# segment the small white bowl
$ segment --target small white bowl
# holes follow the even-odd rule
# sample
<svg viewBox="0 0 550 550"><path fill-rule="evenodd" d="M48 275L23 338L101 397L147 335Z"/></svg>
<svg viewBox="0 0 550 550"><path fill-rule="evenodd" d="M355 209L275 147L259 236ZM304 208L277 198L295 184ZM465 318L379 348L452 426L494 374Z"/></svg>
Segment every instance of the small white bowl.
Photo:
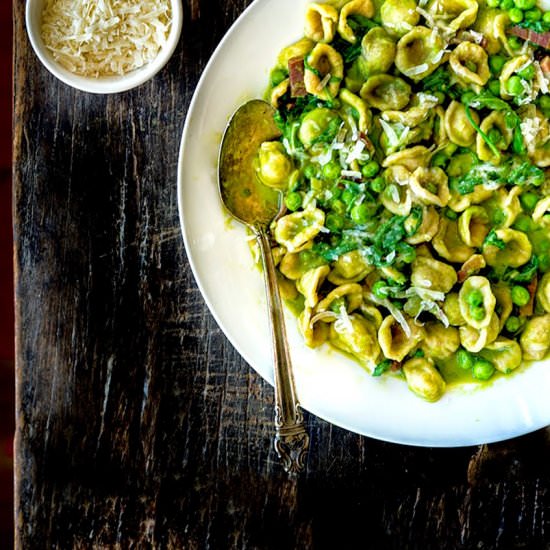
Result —
<svg viewBox="0 0 550 550"><path fill-rule="evenodd" d="M183 17L181 0L171 0L172 19L170 32L167 41L163 46L154 60L137 69L120 76L95 77L86 77L77 75L66 69L56 61L44 44L41 33L41 25L44 0L27 0L26 7L26 22L27 32L32 46L36 54L47 70L59 79L70 86L83 91L100 94L104 94L122 92L138 86L150 79L163 68L175 50L181 34Z"/></svg>

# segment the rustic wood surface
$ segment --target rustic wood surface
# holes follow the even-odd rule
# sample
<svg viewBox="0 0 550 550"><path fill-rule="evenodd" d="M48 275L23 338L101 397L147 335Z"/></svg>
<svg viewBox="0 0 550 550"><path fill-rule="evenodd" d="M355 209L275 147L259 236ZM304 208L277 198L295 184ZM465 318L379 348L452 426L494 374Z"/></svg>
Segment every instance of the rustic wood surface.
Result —
<svg viewBox="0 0 550 550"><path fill-rule="evenodd" d="M240 358L212 319L195 283L185 255L178 219L176 192L177 153L186 113L195 85L211 53L229 26L250 2L246 0L184 0L184 28L181 42L169 64L155 79L135 90L118 95L96 96L74 91L55 79L39 64L29 45L24 25L24 2L15 3L15 66L14 188L17 351L16 532L17 548L90 548L253 549L320 548L427 549L550 548L550 431L542 430L504 443L456 449L415 448L382 442L352 434L307 414L312 443L306 472L292 480L281 469L272 447L272 389Z"/></svg>

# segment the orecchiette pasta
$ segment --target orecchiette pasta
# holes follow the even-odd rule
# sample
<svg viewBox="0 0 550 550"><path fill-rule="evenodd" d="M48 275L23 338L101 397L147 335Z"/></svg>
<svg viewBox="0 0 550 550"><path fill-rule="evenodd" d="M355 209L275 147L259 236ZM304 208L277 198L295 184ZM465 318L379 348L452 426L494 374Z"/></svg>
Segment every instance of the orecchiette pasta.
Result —
<svg viewBox="0 0 550 550"><path fill-rule="evenodd" d="M550 84L542 66L546 52L534 41L521 43L521 31L511 31L510 16L501 7L474 0L320 0L306 5L303 38L280 50L264 97L274 106L281 137L262 144L254 157L256 180L281 192L281 211L269 228L282 294L297 314L299 331L308 347L328 344L360 362L374 377L389 372L403 375L412 392L429 401L437 401L446 390L446 376L465 364L474 379L509 375L524 361L550 357L550 122ZM535 24L526 17L520 26Z"/></svg>

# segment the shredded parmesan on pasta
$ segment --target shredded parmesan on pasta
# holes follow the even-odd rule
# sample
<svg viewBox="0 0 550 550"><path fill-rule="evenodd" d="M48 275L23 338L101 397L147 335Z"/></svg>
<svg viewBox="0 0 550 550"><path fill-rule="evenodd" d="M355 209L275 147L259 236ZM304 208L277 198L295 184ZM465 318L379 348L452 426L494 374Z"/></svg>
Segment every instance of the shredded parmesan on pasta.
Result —
<svg viewBox="0 0 550 550"><path fill-rule="evenodd" d="M42 37L47 48L61 65L75 74L95 77L121 75L136 69L152 61L166 42L171 26L171 6L169 0L46 0L42 16Z"/></svg>

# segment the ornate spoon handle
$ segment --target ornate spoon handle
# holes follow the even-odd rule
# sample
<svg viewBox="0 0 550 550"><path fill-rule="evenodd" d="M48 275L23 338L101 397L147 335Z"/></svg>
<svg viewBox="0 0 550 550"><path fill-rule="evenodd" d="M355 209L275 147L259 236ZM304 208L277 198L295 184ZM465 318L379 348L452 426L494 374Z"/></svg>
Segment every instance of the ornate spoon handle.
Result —
<svg viewBox="0 0 550 550"><path fill-rule="evenodd" d="M275 434L274 443L275 449L282 461L285 471L292 473L299 472L304 468L307 451L309 444L309 437L305 429L301 409L297 399L291 362L288 347L282 305L277 280L277 276L271 250L269 239L264 229L258 229L256 235L260 248L265 278L267 299L274 352L275 396Z"/></svg>

